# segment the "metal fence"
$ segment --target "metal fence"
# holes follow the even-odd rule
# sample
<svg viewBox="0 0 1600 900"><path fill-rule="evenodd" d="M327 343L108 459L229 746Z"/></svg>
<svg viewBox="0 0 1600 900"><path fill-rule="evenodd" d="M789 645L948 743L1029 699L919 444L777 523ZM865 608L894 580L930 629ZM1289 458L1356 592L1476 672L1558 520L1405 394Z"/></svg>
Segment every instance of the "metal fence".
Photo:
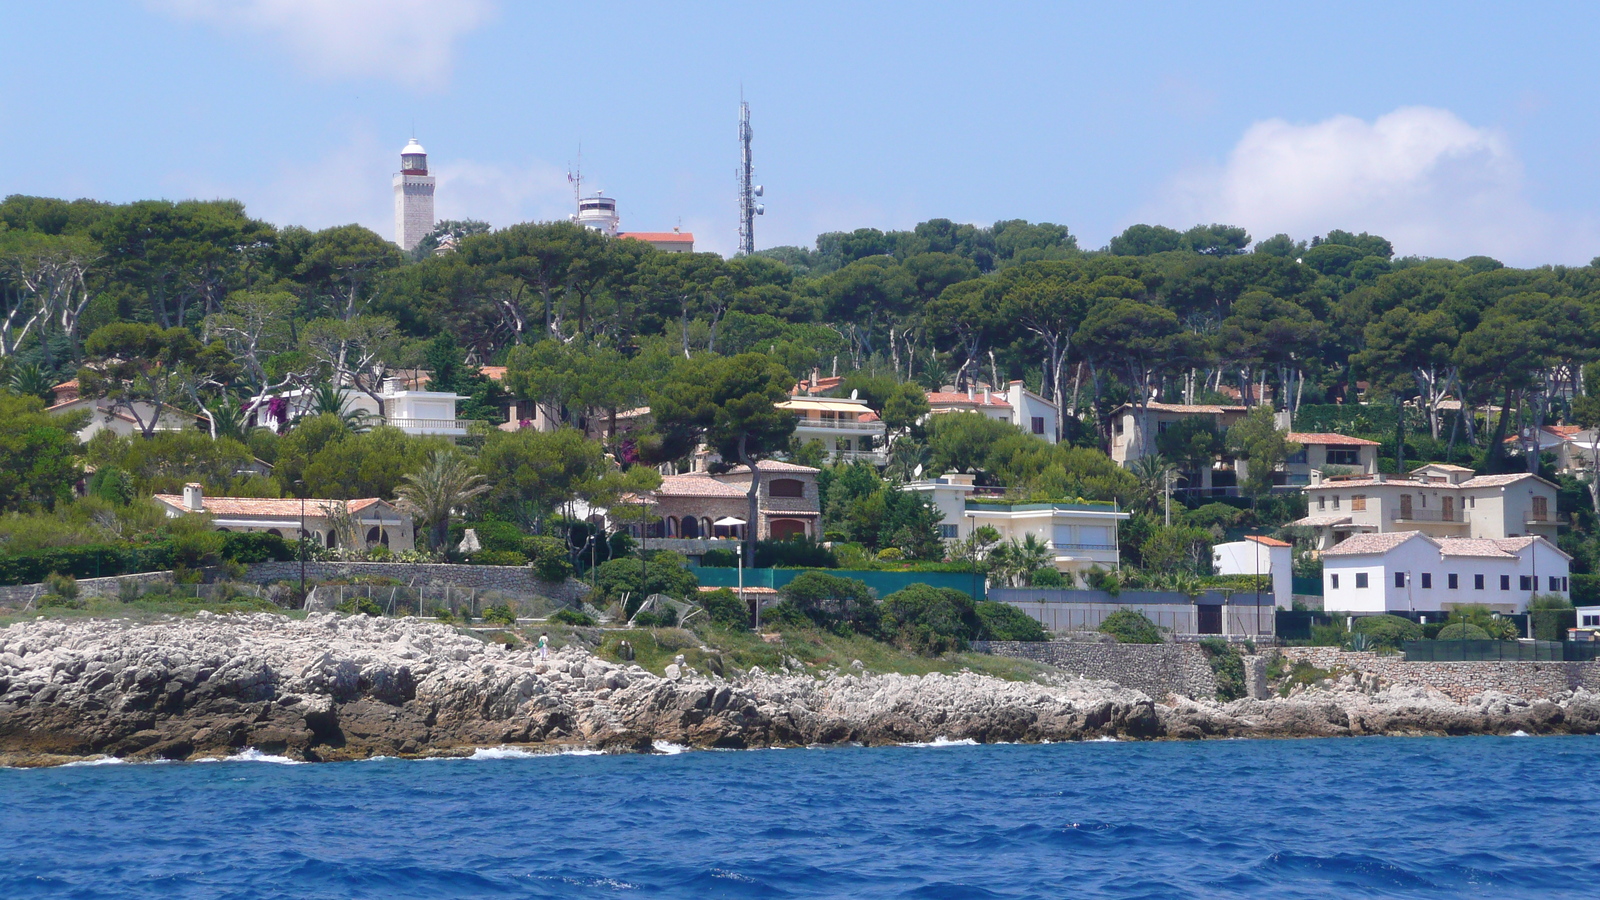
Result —
<svg viewBox="0 0 1600 900"><path fill-rule="evenodd" d="M1545 661L1593 661L1600 658L1600 642L1512 641L1480 640L1435 640L1404 642L1402 648L1407 662Z"/></svg>
<svg viewBox="0 0 1600 900"><path fill-rule="evenodd" d="M497 591L445 585L406 586L321 584L313 588L306 597L305 609L355 611L375 606L381 614L390 616L433 615L444 610L457 617L467 616L478 617L491 607L509 607L518 618L544 618L567 606L553 599L536 596L516 596Z"/></svg>

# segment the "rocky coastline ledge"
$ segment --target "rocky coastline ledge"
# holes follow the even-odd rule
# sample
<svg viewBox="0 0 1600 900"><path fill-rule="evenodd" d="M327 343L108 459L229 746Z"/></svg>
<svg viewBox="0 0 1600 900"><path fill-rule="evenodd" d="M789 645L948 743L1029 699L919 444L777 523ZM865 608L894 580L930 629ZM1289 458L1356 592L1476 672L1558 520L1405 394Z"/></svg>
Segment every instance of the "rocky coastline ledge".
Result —
<svg viewBox="0 0 1600 900"><path fill-rule="evenodd" d="M1242 700L1224 704L1175 696L1157 698L1107 682L1061 676L1025 684L972 674L915 676L832 673L821 676L754 672L727 679L680 671L675 679L603 660L569 646L540 661L535 650L511 650L432 623L319 614L300 621L268 614L202 615L144 625L115 620L37 620L0 629L0 765L47 765L103 755L132 759L188 759L231 755L245 748L305 760L466 754L479 747L509 745L647 752L660 741L700 748L735 748L838 743L885 744L947 740L1039 742L1102 738L1151 739L1600 732L1600 694L1580 690L1530 702L1491 691L1459 703L1429 688L1387 684L1372 676L1346 676L1286 699Z"/></svg>

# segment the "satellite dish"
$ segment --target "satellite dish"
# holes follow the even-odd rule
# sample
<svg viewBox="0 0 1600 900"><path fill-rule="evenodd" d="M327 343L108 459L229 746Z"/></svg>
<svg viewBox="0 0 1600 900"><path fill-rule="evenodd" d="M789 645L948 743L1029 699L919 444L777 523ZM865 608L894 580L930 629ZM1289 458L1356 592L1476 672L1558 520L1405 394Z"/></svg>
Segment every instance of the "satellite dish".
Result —
<svg viewBox="0 0 1600 900"><path fill-rule="evenodd" d="M854 389L851 391L850 398L852 401L858 399L858 389Z"/></svg>
<svg viewBox="0 0 1600 900"><path fill-rule="evenodd" d="M918 463L914 468L912 473L914 478L921 476L924 470L922 465Z"/></svg>

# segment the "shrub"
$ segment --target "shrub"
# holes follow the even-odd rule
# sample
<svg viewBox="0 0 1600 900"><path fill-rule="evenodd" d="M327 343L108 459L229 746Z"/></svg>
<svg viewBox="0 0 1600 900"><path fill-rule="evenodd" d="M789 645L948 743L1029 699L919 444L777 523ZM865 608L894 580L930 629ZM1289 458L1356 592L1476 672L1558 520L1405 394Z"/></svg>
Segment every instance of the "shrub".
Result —
<svg viewBox="0 0 1600 900"><path fill-rule="evenodd" d="M678 625L678 615L676 609L670 606L665 606L657 612L641 612L635 615L632 620L633 624L640 627L658 627L669 628Z"/></svg>
<svg viewBox="0 0 1600 900"><path fill-rule="evenodd" d="M289 561L296 558L294 547L279 535L251 532L224 532L220 553L223 559L247 565L270 561Z"/></svg>
<svg viewBox="0 0 1600 900"><path fill-rule="evenodd" d="M684 556L668 551L651 551L646 565L638 559L613 559L599 565L594 572L601 597L608 603L619 600L624 593L628 593L636 604L651 593L660 593L678 599L690 597L696 592L698 581L686 567Z"/></svg>
<svg viewBox="0 0 1600 900"><path fill-rule="evenodd" d="M1574 574L1570 576L1571 596L1573 603L1577 605L1595 605L1600 604L1600 574L1587 573L1589 574Z"/></svg>
<svg viewBox="0 0 1600 900"><path fill-rule="evenodd" d="M545 536L533 536L522 540L521 551L531 562L536 576L541 580L548 582L563 582L570 576L573 570L565 543L561 539Z"/></svg>
<svg viewBox="0 0 1600 900"><path fill-rule="evenodd" d="M738 556L735 552L723 549L711 549L702 556L701 565L706 567L727 568L734 568L738 566Z"/></svg>
<svg viewBox="0 0 1600 900"><path fill-rule="evenodd" d="M516 614L509 604L503 605L485 607L480 618L486 623L511 626L516 624Z"/></svg>
<svg viewBox="0 0 1600 900"><path fill-rule="evenodd" d="M1310 628L1310 636L1309 645L1314 646L1341 646L1344 642L1346 631L1342 624L1319 624L1313 623Z"/></svg>
<svg viewBox="0 0 1600 900"><path fill-rule="evenodd" d="M757 541L755 549L754 562L756 568L837 568L839 563L834 551L809 538L798 537L792 539L777 541Z"/></svg>
<svg viewBox="0 0 1600 900"><path fill-rule="evenodd" d="M1451 624L1468 624L1475 625L1489 635L1489 639L1504 640L1515 640L1520 636L1515 622L1511 619L1498 617L1484 604L1466 604L1453 609L1447 621Z"/></svg>
<svg viewBox="0 0 1600 900"><path fill-rule="evenodd" d="M471 555L468 561L474 565L501 566L509 566L520 567L528 564L528 558L519 551L483 550Z"/></svg>
<svg viewBox="0 0 1600 900"><path fill-rule="evenodd" d="M905 555L899 548L893 547L881 549L877 554L877 559L884 561L896 561L904 559Z"/></svg>
<svg viewBox="0 0 1600 900"><path fill-rule="evenodd" d="M1164 642L1160 631L1154 623L1140 612L1130 609L1120 609L1105 617L1098 629L1100 633L1111 635L1120 643L1144 644L1155 644Z"/></svg>
<svg viewBox="0 0 1600 900"><path fill-rule="evenodd" d="M743 630L751 626L750 613L746 604L740 601L735 593L731 590L724 588L715 591L701 592L696 599L701 607L705 609L708 618L712 624L725 628Z"/></svg>
<svg viewBox="0 0 1600 900"><path fill-rule="evenodd" d="M1406 618L1386 614L1356 618L1352 632L1366 635L1369 642L1378 648L1397 650L1402 642L1420 640L1422 636L1422 629L1420 625Z"/></svg>
<svg viewBox="0 0 1600 900"><path fill-rule="evenodd" d="M1286 698L1293 688L1298 685L1309 685L1333 676L1330 671L1318 668L1306 661L1301 660L1294 663L1287 673L1287 678L1279 688L1279 695Z"/></svg>
<svg viewBox="0 0 1600 900"><path fill-rule="evenodd" d="M1212 637L1200 640L1200 647L1206 656L1212 670L1217 687L1215 699L1224 702L1240 699L1247 695L1242 657L1238 650L1220 638Z"/></svg>
<svg viewBox="0 0 1600 900"><path fill-rule="evenodd" d="M964 650L980 631L981 626L971 597L965 592L923 584L912 584L887 596L881 603L884 632L903 647L923 654L934 655L953 650Z"/></svg>
<svg viewBox="0 0 1600 900"><path fill-rule="evenodd" d="M37 604L38 609L53 608L81 609L83 605L81 600L74 597L66 597L52 593L47 593L39 597Z"/></svg>
<svg viewBox="0 0 1600 900"><path fill-rule="evenodd" d="M364 597L352 597L348 598L336 607L336 611L350 615L359 614L374 617L381 617L383 613L382 608L378 602L370 598Z"/></svg>
<svg viewBox="0 0 1600 900"><path fill-rule="evenodd" d="M49 593L70 600L78 598L80 592L76 579L71 576L52 572L46 577L44 582Z"/></svg>
<svg viewBox="0 0 1600 900"><path fill-rule="evenodd" d="M1438 632L1437 640L1445 641L1456 640L1490 640L1491 636L1488 632L1476 625L1468 623L1457 623L1447 625Z"/></svg>
<svg viewBox="0 0 1600 900"><path fill-rule="evenodd" d="M777 629L792 628L798 629L812 627L813 622L791 603L784 600L769 607L765 607L761 612L761 627Z"/></svg>
<svg viewBox="0 0 1600 900"><path fill-rule="evenodd" d="M978 639L996 641L1049 641L1049 634L1037 620L1013 606L995 601L978 601L974 606L980 625Z"/></svg>
<svg viewBox="0 0 1600 900"><path fill-rule="evenodd" d="M547 621L553 623L584 627L593 627L596 623L592 616L577 610L564 608L549 616Z"/></svg>
<svg viewBox="0 0 1600 900"><path fill-rule="evenodd" d="M84 545L52 548L13 554L0 555L0 584L36 584L53 572L80 578L88 578L157 571L174 568L173 545L164 541L141 545L119 544Z"/></svg>
<svg viewBox="0 0 1600 900"><path fill-rule="evenodd" d="M455 617L447 607L441 606L435 606L431 612L431 614L439 623L448 624L455 621Z"/></svg>
<svg viewBox="0 0 1600 900"><path fill-rule="evenodd" d="M1059 589L1068 587L1067 578L1058 570L1052 567L1047 567L1036 570L1028 576L1028 582L1031 587L1047 589Z"/></svg>
<svg viewBox="0 0 1600 900"><path fill-rule="evenodd" d="M449 533L450 546L454 548L459 546L468 528L473 530L483 551L521 552L525 536L521 529L511 522L492 520L458 523L451 526Z"/></svg>
<svg viewBox="0 0 1600 900"><path fill-rule="evenodd" d="M1564 640L1568 634L1566 630L1577 626L1576 612L1571 602L1561 596L1553 594L1542 594L1531 599L1527 607L1534 638L1538 640L1551 641Z"/></svg>
<svg viewBox="0 0 1600 900"><path fill-rule="evenodd" d="M819 628L834 630L845 628L860 633L871 635L877 633L880 616L874 593L863 581L830 575L820 571L807 571L796 577L779 591L780 598L790 604Z"/></svg>

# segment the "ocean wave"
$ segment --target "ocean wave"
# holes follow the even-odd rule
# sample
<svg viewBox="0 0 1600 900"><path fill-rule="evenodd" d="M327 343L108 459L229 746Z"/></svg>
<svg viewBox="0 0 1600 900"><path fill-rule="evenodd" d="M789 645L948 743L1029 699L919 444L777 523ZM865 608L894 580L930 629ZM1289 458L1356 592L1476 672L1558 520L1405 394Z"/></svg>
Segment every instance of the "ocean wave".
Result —
<svg viewBox="0 0 1600 900"><path fill-rule="evenodd" d="M264 753L252 747L248 747L235 754L216 761L223 762L254 762L287 765L299 765L304 764L304 760L297 760L282 756ZM200 760L203 762L212 760Z"/></svg>
<svg viewBox="0 0 1600 900"><path fill-rule="evenodd" d="M652 748L657 754L670 755L676 755L685 752L691 748L684 745L662 740L657 740L652 743Z"/></svg>
<svg viewBox="0 0 1600 900"><path fill-rule="evenodd" d="M63 764L61 768L112 765L123 765L128 764L128 761L117 757L103 755L87 759L75 761Z"/></svg>
<svg viewBox="0 0 1600 900"><path fill-rule="evenodd" d="M1531 735L1524 731L1519 729L1508 736L1513 737L1530 737Z"/></svg>
<svg viewBox="0 0 1600 900"><path fill-rule="evenodd" d="M969 738L953 740L944 736L940 736L931 741L925 742L910 742L899 745L904 747L921 748L953 747L960 746L978 746L978 741Z"/></svg>

